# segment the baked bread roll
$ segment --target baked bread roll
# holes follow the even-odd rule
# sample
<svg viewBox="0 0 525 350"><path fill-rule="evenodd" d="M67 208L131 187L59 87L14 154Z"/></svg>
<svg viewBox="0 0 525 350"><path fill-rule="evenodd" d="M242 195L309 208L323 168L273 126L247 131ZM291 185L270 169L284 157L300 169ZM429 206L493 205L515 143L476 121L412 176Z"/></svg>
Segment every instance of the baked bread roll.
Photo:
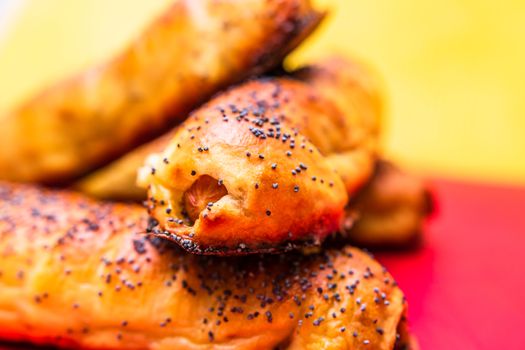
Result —
<svg viewBox="0 0 525 350"><path fill-rule="evenodd" d="M116 57L106 63L59 83L26 102L10 113L3 116L0 131L0 179L52 183L66 183L116 158L145 141L162 133L170 126L184 118L189 110L225 86L254 74L259 74L274 66L316 26L322 16L313 10L308 0L178 0L165 13L144 30L141 36Z"/></svg>
<svg viewBox="0 0 525 350"><path fill-rule="evenodd" d="M337 115L323 112L331 106L313 97L307 86L297 81L282 78L252 81L223 93L195 112L177 131L164 152L149 157L149 163L141 171L140 180L148 189L148 207L152 215L160 224L152 233L174 240L195 253L214 254L249 253L267 251L285 247L290 242L318 244L325 236L338 230L348 198L343 181L327 158L300 130L307 121L296 121L295 117L311 117L313 121L319 121L316 128L309 122L309 128L326 143L326 150L337 146L337 139L333 145L324 132L332 132L337 135L341 130L333 124L338 122Z"/></svg>
<svg viewBox="0 0 525 350"><path fill-rule="evenodd" d="M405 173L393 164L387 161L382 160L377 163L375 172L369 182L349 204L346 211L346 218L343 223L342 234L354 244L369 247L407 247L419 243L425 219L433 211L433 200L430 192L422 180Z"/></svg>
<svg viewBox="0 0 525 350"><path fill-rule="evenodd" d="M1 183L0 189L0 339L87 349L382 349L409 349L409 338L405 320L406 304L403 294L388 272L368 255L355 248L347 247L314 255L289 254L224 258L191 255L166 241L147 237L148 221L143 209L135 205L99 203L74 193L43 190L25 185L13 185Z"/></svg>
<svg viewBox="0 0 525 350"><path fill-rule="evenodd" d="M284 77L254 80L237 86L218 96L196 111L178 128L164 151L150 157L140 173L139 181L148 191L148 209L160 225L152 230L154 234L174 240L186 249L199 254L242 254L283 249L306 245L317 245L328 235L339 229L347 202L371 175L377 154L377 123L361 122L359 116L362 109L366 118L379 117L379 108L369 106L379 103L378 92L362 82L361 75L351 71L335 79L335 72L355 65L341 60L328 60L303 80ZM348 101L320 92L325 85L334 85L333 92L348 97ZM315 79L323 82L317 89ZM362 103L352 103L354 97Z"/></svg>

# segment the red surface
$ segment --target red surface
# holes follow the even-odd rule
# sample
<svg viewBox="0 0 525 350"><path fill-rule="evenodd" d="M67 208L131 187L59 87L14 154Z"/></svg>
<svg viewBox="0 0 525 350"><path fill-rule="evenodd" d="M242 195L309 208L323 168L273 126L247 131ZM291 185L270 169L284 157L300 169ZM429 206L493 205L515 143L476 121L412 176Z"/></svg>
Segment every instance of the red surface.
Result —
<svg viewBox="0 0 525 350"><path fill-rule="evenodd" d="M430 221L425 233L425 242L420 250L402 253L381 253L376 256L396 278L408 299L411 328L418 338L422 350L445 349L525 349L525 188L497 187L451 182L441 180L434 182L434 192L437 200L437 212Z"/></svg>

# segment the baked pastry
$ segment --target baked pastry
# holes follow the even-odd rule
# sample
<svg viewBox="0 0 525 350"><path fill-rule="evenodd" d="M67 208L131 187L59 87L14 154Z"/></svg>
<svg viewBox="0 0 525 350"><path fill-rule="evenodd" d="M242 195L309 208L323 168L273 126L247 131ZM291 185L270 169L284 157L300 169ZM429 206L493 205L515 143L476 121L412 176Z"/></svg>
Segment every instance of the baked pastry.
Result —
<svg viewBox="0 0 525 350"><path fill-rule="evenodd" d="M357 122L361 105L373 104L377 99L374 92L359 95L369 103L350 105L355 109L348 113L341 110L341 105L311 86L308 79L303 80L282 77L255 80L230 89L197 110L178 128L164 151L149 157L139 176L139 181L148 191L148 209L159 224L152 233L175 241L187 249L199 254L242 254L288 248L298 245L318 244L328 235L338 230L347 202L372 173L376 155L376 141L360 141L355 130L366 124ZM359 89L360 80L350 73L339 79L331 79L339 94L350 97ZM344 69L344 61L337 65L329 61L318 70L327 71ZM363 131L364 138L377 139L374 130L370 133ZM353 83L342 84L346 76Z"/></svg>
<svg viewBox="0 0 525 350"><path fill-rule="evenodd" d="M419 242L425 218L433 211L433 200L431 194L425 185L420 179L402 172L398 167L387 161L382 160L377 163L375 174L357 196L351 200L347 209L346 218L343 223L342 232L351 242L360 246L373 247L408 247Z"/></svg>
<svg viewBox="0 0 525 350"><path fill-rule="evenodd" d="M335 56L326 58L316 64L305 67L290 74L307 84L325 99L329 99L351 124L353 128L346 128L342 142L346 152L341 157L340 167L345 168L340 171L341 177L354 180L345 182L348 186L351 193L355 187L368 180L374 168L374 163L379 145L379 135L382 110L382 99L379 79L367 65L354 59L350 60ZM176 132L176 128L160 137L127 153L119 159L100 169L89 174L75 184L75 188L97 198L141 201L146 198L146 190L136 185L136 177L137 169L144 164L144 160L152 153L158 153L165 149Z"/></svg>
<svg viewBox="0 0 525 350"><path fill-rule="evenodd" d="M388 272L369 256L356 248L346 247L314 255L289 254L224 258L191 255L167 241L145 236L149 220L140 206L97 202L75 193L44 190L29 186L0 183L0 339L90 349L315 349L408 349L410 340L405 321L406 302L401 291Z"/></svg>
<svg viewBox="0 0 525 350"><path fill-rule="evenodd" d="M52 183L64 183L88 172L120 156L141 143L158 135L187 115L189 110L225 86L254 74L259 74L274 66L316 26L322 16L310 6L309 0L181 0L175 2L166 12L148 27L128 48L107 63L59 83L26 102L10 113L2 117L0 132L0 179Z"/></svg>
<svg viewBox="0 0 525 350"><path fill-rule="evenodd" d="M342 125L335 125L342 130L336 147L330 153L331 162L335 164L349 194L351 194L370 178L374 170L380 147L380 135L383 113L383 103L382 84L372 68L365 63L356 59L348 60L336 55L325 59L318 64L309 65L292 73L295 78L299 79L314 88L316 92L335 105L337 110L343 117ZM332 138L334 133L325 130L327 137ZM316 145L322 142L321 137L313 141Z"/></svg>
<svg viewBox="0 0 525 350"><path fill-rule="evenodd" d="M290 243L317 244L327 235L338 230L348 198L343 181L327 158L299 130L302 125L294 120L294 116L311 117L313 121L319 121L318 127L308 126L314 131L321 132L330 130L337 134L340 129L334 127L334 114L324 113L330 106L313 97L306 84L283 78L252 81L223 93L198 110L183 123L164 152L150 156L139 177L142 184L148 188L148 209L160 225L153 229L153 233L173 240L195 253L210 254L254 253L284 248ZM332 146L329 138L324 138L327 150Z"/></svg>

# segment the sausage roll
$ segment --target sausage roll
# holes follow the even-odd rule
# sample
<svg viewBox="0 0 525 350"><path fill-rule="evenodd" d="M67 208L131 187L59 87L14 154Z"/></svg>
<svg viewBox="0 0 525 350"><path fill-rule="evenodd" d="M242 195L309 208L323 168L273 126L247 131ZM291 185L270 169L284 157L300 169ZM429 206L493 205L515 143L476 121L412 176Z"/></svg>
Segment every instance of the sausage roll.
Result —
<svg viewBox="0 0 525 350"><path fill-rule="evenodd" d="M143 34L112 60L53 86L3 117L0 132L0 179L52 183L64 183L100 166L123 154L143 142L164 132L167 127L181 120L190 109L220 89L253 74L258 74L274 66L316 26L322 16L312 8L308 0L181 0L175 2L163 15L146 28Z"/></svg>
<svg viewBox="0 0 525 350"><path fill-rule="evenodd" d="M100 203L74 193L44 190L29 186L1 183L0 191L0 339L87 349L390 349L410 349L410 340L405 319L406 303L402 293L390 274L368 255L349 246L316 254L255 255L225 258L191 255L168 241L144 235L152 226L142 208L135 205Z"/></svg>
<svg viewBox="0 0 525 350"><path fill-rule="evenodd" d="M332 70L338 71L355 66L346 61L329 61L304 80L285 77L262 79L248 82L228 90L197 110L176 130L164 151L150 156L139 176L139 182L149 190L148 208L159 225L153 229L153 233L173 240L195 253L208 254L244 254L312 244L318 245L326 236L338 230L348 201L370 176L376 157L376 126L368 127L368 123L359 121L359 110L370 119L379 118L378 108L369 106L377 103L377 92L366 85L360 74L348 73L336 78ZM363 102L354 104L341 98L329 98L333 94L322 93L308 82L317 78L325 85L333 84L340 95Z"/></svg>
<svg viewBox="0 0 525 350"><path fill-rule="evenodd" d="M425 218L433 211L433 199L431 193L420 179L405 173L390 162L382 160L377 164L375 173L369 182L349 204L346 211L346 218L343 223L342 232L351 242L360 246L375 247L407 247L419 242Z"/></svg>

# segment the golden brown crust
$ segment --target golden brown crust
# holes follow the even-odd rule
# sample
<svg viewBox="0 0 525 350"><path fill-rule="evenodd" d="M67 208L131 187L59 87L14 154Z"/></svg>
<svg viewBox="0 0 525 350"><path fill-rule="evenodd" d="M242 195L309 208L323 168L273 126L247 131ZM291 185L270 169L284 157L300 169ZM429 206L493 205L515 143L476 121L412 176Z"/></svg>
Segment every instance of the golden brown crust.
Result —
<svg viewBox="0 0 525 350"><path fill-rule="evenodd" d="M225 86L253 74L258 74L275 65L316 26L322 16L311 8L308 0L248 0L244 1L224 0L178 0L122 53L111 61L56 85L22 105L10 114L3 117L0 132L0 178L18 181L34 181L52 183L65 182L81 175L119 156L146 140L164 131L167 126L181 120L191 108Z"/></svg>
<svg viewBox="0 0 525 350"><path fill-rule="evenodd" d="M432 212L432 200L431 195L422 180L403 172L391 163L383 160L378 162L375 173L368 184L362 190L358 196L353 199L347 208L342 230L344 234L351 242L360 246L375 247L405 247L419 242L425 218Z"/></svg>
<svg viewBox="0 0 525 350"><path fill-rule="evenodd" d="M4 184L0 186L0 338L81 348L130 349L295 349L315 348L336 349L395 349L397 332L404 340L405 328L404 315L406 304L402 293L388 273L369 256L355 248L346 247L316 255L304 256L296 253L235 258L222 258L190 255L162 240L144 238L147 222L143 209L134 205L98 203L74 193L46 191L23 185Z"/></svg>
<svg viewBox="0 0 525 350"><path fill-rule="evenodd" d="M217 254L237 252L242 254L271 249L295 241L320 241L327 235L337 230L347 198L343 182L321 152L331 152L337 139L325 138L318 149L307 138L318 137L322 131L337 135L340 130L333 125L339 122L339 115L325 112L331 106L322 102L304 83L283 78L251 81L220 95L198 110L182 124L164 152L150 157L148 164L141 171L141 182L148 186L150 213L160 222L160 229L155 229L154 233L175 240L187 249L197 253ZM226 187L226 194L202 210L196 221L188 216L188 208L184 199L190 189L203 176L211 176L215 181L214 186L202 189L201 194L221 186ZM302 134L307 129L318 133ZM308 117L313 121L307 125ZM312 127L314 122L319 128Z"/></svg>
<svg viewBox="0 0 525 350"><path fill-rule="evenodd" d="M159 222L160 227L153 230L155 234L174 240L187 249L197 253L216 254L243 254L276 249L291 244L319 243L329 234L337 230L340 224L342 208L370 174L369 166L375 162L377 147L377 125L369 121L360 121L360 114L366 119L379 119L379 108L368 106L378 99L361 80L365 70L356 74L353 64L340 60L328 60L317 68L302 72L299 79L284 78L262 79L245 83L218 96L196 111L174 134L165 151L150 157L139 178L141 184L149 189L149 205L151 213ZM210 206L202 209L197 219L188 216L189 209L184 198L191 187L203 175L212 177L218 184L226 186L227 194L210 202ZM346 64L350 73L336 79L332 70L343 70ZM326 86L332 86L329 93L321 92ZM350 100L360 100L360 104L346 101L345 96Z"/></svg>

